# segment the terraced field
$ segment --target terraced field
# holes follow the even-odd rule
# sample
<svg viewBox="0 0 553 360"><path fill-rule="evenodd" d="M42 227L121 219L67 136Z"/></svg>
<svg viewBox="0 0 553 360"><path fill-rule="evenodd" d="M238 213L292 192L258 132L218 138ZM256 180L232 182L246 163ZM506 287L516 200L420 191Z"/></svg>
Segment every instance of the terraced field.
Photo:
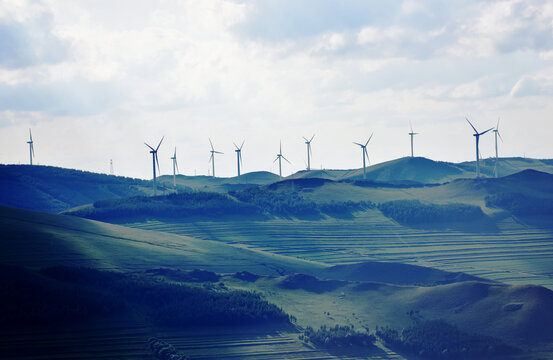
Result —
<svg viewBox="0 0 553 360"><path fill-rule="evenodd" d="M225 359L259 359L264 360L281 359L300 360L353 359L372 359L401 360L403 357L383 347L377 347L356 355L333 354L323 350L319 350L303 343L298 338L298 333L285 331L272 331L268 332L264 329L249 328L205 328L177 331L169 329L162 330L123 323L118 326L112 323L108 325L73 329L36 329L32 331L12 331L0 333L0 358L24 360L29 359L54 360L69 359L74 360L111 359L128 360L135 359L152 360L152 353L148 350L147 340L153 335L170 343L181 353L188 355L192 360Z"/></svg>
<svg viewBox="0 0 553 360"><path fill-rule="evenodd" d="M343 264L369 260L380 261L393 261L432 267L449 271L461 271L474 275L513 284L537 284L553 289L553 230L538 228L518 223L511 217L499 221L497 231L481 233L472 233L459 230L443 230L410 228L402 226L386 218L377 210L370 210L359 214L352 220L327 219L320 221L306 221L277 219L268 221L212 222L168 223L154 221L126 225L138 228L181 234L201 239L208 239L234 244L238 243L280 254L332 264Z"/></svg>
<svg viewBox="0 0 553 360"><path fill-rule="evenodd" d="M341 353L333 353L323 350L316 349L301 342L298 338L298 333L290 332L275 332L264 334L248 328L238 329L221 328L217 329L209 329L178 332L170 331L165 333L161 332L159 336L173 345L180 351L195 360L230 359L254 359L269 360L284 359L297 360L364 359L372 359L377 360L381 359L398 360L405 358L383 347L376 347L358 354L348 355Z"/></svg>

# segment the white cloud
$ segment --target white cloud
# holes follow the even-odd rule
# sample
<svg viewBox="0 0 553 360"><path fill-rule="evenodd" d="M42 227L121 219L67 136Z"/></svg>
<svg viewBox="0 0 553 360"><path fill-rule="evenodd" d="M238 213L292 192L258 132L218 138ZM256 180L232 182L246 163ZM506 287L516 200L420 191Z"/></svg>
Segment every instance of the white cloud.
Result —
<svg viewBox="0 0 553 360"><path fill-rule="evenodd" d="M37 147L41 142L41 162L107 171L112 157L118 170L127 175L148 177L151 171L143 141L156 142L163 135L168 135L160 154L162 169L169 169L169 150L178 147L184 173L208 173L208 136L226 153L218 162L218 174L229 176L235 173L232 143L246 138L244 153L245 171L270 169L281 138L293 171L303 167L304 147L300 137L318 133L314 145L315 164L336 168L358 167L356 148L348 145L376 132L370 159L377 162L408 154L407 140L398 135L408 127L409 119L426 135L419 140L420 154L442 160L461 160L473 157L466 151L464 138L445 140L467 113L483 119L503 117L506 129L517 126L514 119L532 110L532 121L545 122L551 112L550 69L547 41L526 40L522 34L546 34L548 7L539 16L531 9L541 3L498 2L470 5L451 3L447 5L415 2L381 3L354 2L342 7L331 1L315 9L312 1L264 2L199 1L160 2L84 0L77 2L48 1L36 9L32 3L10 6L11 16L24 25L48 13L51 23L43 23L50 34L67 46L67 53L55 62L36 62L24 67L0 66L0 143L24 143L27 126L36 127ZM0 154L0 162L25 161L25 153L15 145ZM67 146L81 146L78 154L62 151L57 147L62 141ZM505 48L505 40L513 37L512 49ZM530 9L518 16L512 9ZM552 157L549 149L541 157ZM67 141L60 134L72 135Z"/></svg>

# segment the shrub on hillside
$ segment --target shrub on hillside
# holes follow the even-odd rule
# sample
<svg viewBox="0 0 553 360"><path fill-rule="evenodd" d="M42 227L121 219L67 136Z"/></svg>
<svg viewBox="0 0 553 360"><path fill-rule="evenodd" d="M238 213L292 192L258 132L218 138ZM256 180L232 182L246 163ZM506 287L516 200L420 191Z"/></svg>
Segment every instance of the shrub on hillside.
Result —
<svg viewBox="0 0 553 360"><path fill-rule="evenodd" d="M541 198L520 194L522 193L498 193L486 197L486 206L494 208L501 208L519 216L553 216L553 199L549 198Z"/></svg>
<svg viewBox="0 0 553 360"><path fill-rule="evenodd" d="M384 215L393 219L400 223L415 225L418 224L430 224L454 222L461 222L482 220L487 218L479 206L458 203L441 205L435 204L423 203L417 200L397 200L379 204L378 208Z"/></svg>
<svg viewBox="0 0 553 360"><path fill-rule="evenodd" d="M353 326L341 326L337 325L334 327L329 327L323 325L316 331L312 328L308 326L304 332L304 338L316 345L325 348L347 347L360 346L372 346L376 339L374 335L364 332L355 331Z"/></svg>
<svg viewBox="0 0 553 360"><path fill-rule="evenodd" d="M223 194L207 192L190 192L152 197L141 196L126 198L104 200L95 202L92 207L82 209L69 213L73 215L98 220L108 220L142 218L166 218L179 219L191 217L203 217L216 218L221 216L252 215L258 214L259 210L254 206L236 201Z"/></svg>
<svg viewBox="0 0 553 360"><path fill-rule="evenodd" d="M320 215L318 207L314 202L305 199L296 192L282 192L266 190L259 187L254 187L239 191L233 191L229 192L230 195L243 202L254 205L259 208L264 212L271 215L282 216L315 216Z"/></svg>
<svg viewBox="0 0 553 360"><path fill-rule="evenodd" d="M231 325L269 323L289 323L289 316L278 307L265 301L260 294L254 292L233 290L215 291L187 285L161 282L138 275L116 273L83 268L55 267L41 270L42 274L62 282L72 284L75 289L87 289L104 294L109 298L118 299L125 302L130 307L142 309L149 315L154 323L161 325L181 327L196 325Z"/></svg>
<svg viewBox="0 0 553 360"><path fill-rule="evenodd" d="M486 356L496 356L514 354L520 351L516 348L509 346L498 340L490 337L466 333L447 323L441 320L433 320L420 323L404 329L400 332L394 329L388 327L382 328L377 327L376 336L393 349L405 351L432 359L467 359Z"/></svg>
<svg viewBox="0 0 553 360"><path fill-rule="evenodd" d="M360 211L375 206L370 202L352 202L354 201L340 202L333 201L326 203L316 203L303 197L297 191L275 191L258 187L237 191L228 192L230 195L243 202L254 205L259 208L265 213L269 215L279 216L308 217L316 217L322 214L326 214L330 216L341 216L349 214L356 211Z"/></svg>

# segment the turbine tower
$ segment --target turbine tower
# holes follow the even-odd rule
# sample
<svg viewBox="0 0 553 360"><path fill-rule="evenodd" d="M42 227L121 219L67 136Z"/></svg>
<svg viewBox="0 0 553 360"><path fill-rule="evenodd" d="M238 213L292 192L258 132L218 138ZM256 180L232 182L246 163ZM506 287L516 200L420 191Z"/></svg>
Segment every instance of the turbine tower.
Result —
<svg viewBox="0 0 553 360"><path fill-rule="evenodd" d="M27 143L29 144L30 158L30 165L33 165L33 163L34 149L32 135L30 127L29 130L30 139Z"/></svg>
<svg viewBox="0 0 553 360"><path fill-rule="evenodd" d="M307 146L307 169L309 172L310 168L310 157L312 154L311 147L311 143L315 135L315 133L310 140L307 140L307 138L303 137L304 141L305 139L305 143Z"/></svg>
<svg viewBox="0 0 553 360"><path fill-rule="evenodd" d="M174 156L169 159L173 159L173 183L175 190L176 188L176 175L179 171L178 168L176 152L176 146L174 152Z"/></svg>
<svg viewBox="0 0 553 360"><path fill-rule="evenodd" d="M223 152L215 151L212 143L210 139L209 140L211 147L211 155L209 161L210 162L212 163L212 177L215 178L215 166L214 164L215 154L223 154Z"/></svg>
<svg viewBox="0 0 553 360"><path fill-rule="evenodd" d="M110 175L114 175L113 161L114 160L110 159Z"/></svg>
<svg viewBox="0 0 553 360"><path fill-rule="evenodd" d="M286 161L290 164L291 164L289 160L285 158L282 154L282 146L280 141L280 150L277 156L273 162L273 163L277 161L278 159L279 163L279 176L282 180L282 176L281 159L287 160Z"/></svg>
<svg viewBox="0 0 553 360"><path fill-rule="evenodd" d="M410 121L411 132L409 133L411 140L411 157L414 157L413 146L413 139L414 135L420 134L418 133L414 133L411 122Z"/></svg>
<svg viewBox="0 0 553 360"><path fill-rule="evenodd" d="M245 140L244 140L239 148L235 143L233 143L236 149L235 151L237 155L237 166L238 178L240 181L240 168L242 161L241 151L244 144Z"/></svg>
<svg viewBox="0 0 553 360"><path fill-rule="evenodd" d="M157 152L164 138L164 136L163 136L155 150L154 148L153 148L145 142L144 144L149 148L151 149L150 152L152 154L153 164L153 187L154 195L155 197L157 192L156 179L156 165L157 163L158 170L160 173L159 167L159 163L158 159Z"/></svg>
<svg viewBox="0 0 553 360"><path fill-rule="evenodd" d="M494 170L494 174L497 179L498 176L497 166L498 160L498 135L502 142L503 141L498 129L499 127L499 117L498 120L496 127L493 131L495 134L495 159Z"/></svg>
<svg viewBox="0 0 553 360"><path fill-rule="evenodd" d="M369 163L370 165L370 161L366 147L370 141L374 133L373 133L364 145L360 143L354 142L353 143L361 147L362 148L363 164L363 178L365 181L366 177L366 166L365 157Z"/></svg>
<svg viewBox="0 0 553 360"><path fill-rule="evenodd" d="M475 133L472 135L475 136L476 142L476 177L478 178L480 177L479 160L480 162L479 149L479 137L493 129L494 128L491 128L487 130L480 133L479 133L469 120L466 117L466 119L469 124L473 129Z"/></svg>

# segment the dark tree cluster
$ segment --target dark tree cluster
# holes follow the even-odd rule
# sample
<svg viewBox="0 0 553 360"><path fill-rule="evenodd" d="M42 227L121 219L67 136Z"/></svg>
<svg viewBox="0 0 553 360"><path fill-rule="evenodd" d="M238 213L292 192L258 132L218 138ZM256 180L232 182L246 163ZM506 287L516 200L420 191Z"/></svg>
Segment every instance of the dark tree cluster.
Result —
<svg viewBox="0 0 553 360"><path fill-rule="evenodd" d="M316 332L313 328L307 327L304 332L303 337L304 341L309 341L318 346L325 348L333 348L342 347L342 348L358 346L363 347L372 346L376 340L375 336L368 333L354 330L354 326L341 326L337 325L333 327L327 327L326 325L322 325Z"/></svg>
<svg viewBox="0 0 553 360"><path fill-rule="evenodd" d="M48 322L60 323L82 319L90 319L104 315L131 310L147 314L155 324L179 327L198 325L231 325L273 323L289 323L289 316L278 307L267 302L260 294L247 291L230 290L219 287L216 291L195 286L165 282L159 279L139 274L126 274L83 268L61 267L45 268L38 273L16 268L8 268L0 280L0 288L4 295L3 305L0 309L0 320L14 324L24 323L33 324Z"/></svg>
<svg viewBox="0 0 553 360"><path fill-rule="evenodd" d="M367 202L351 202L353 201L342 202L316 203L303 197L296 191L281 191L258 187L238 191L232 191L228 194L243 202L254 205L267 215L286 217L321 217L323 213L332 216L351 214L353 212L375 207L373 203Z"/></svg>
<svg viewBox="0 0 553 360"><path fill-rule="evenodd" d="M435 224L452 222L456 223L461 222L484 220L486 216L479 206L455 203L456 204L443 204L445 205L424 203L417 200L397 200L379 204L378 208L384 215L395 220L400 223L412 225L423 224Z"/></svg>
<svg viewBox="0 0 553 360"><path fill-rule="evenodd" d="M2 296L2 306L0 306L0 323L12 326L23 326L45 324L64 324L87 319L97 316L108 315L123 309L125 304L117 298L89 286L76 287L71 284L54 280L31 271L17 267L9 266L0 266L0 292Z"/></svg>
<svg viewBox="0 0 553 360"><path fill-rule="evenodd" d="M393 349L400 350L419 355L425 358L434 359L472 359L493 356L509 355L519 353L518 349L507 345L497 339L481 335L471 334L461 331L452 325L440 320L433 320L431 321L426 321L404 329L400 332L394 329L387 327L376 329L376 336Z"/></svg>
<svg viewBox="0 0 553 360"><path fill-rule="evenodd" d="M189 192L151 197L142 196L98 201L91 207L81 209L71 212L70 215L78 216L96 220L107 221L141 218L161 218L178 219L200 217L215 218L225 216L247 216L256 215L259 211L255 206L239 202L224 194L208 192Z"/></svg>
<svg viewBox="0 0 553 360"><path fill-rule="evenodd" d="M167 342L157 338L153 337L148 340L149 349L156 360L188 360L189 357L179 353L174 346Z"/></svg>
<svg viewBox="0 0 553 360"><path fill-rule="evenodd" d="M494 208L501 208L508 211L517 216L546 216L550 217L553 216L553 198L536 197L519 193L497 193L486 197L486 206Z"/></svg>

